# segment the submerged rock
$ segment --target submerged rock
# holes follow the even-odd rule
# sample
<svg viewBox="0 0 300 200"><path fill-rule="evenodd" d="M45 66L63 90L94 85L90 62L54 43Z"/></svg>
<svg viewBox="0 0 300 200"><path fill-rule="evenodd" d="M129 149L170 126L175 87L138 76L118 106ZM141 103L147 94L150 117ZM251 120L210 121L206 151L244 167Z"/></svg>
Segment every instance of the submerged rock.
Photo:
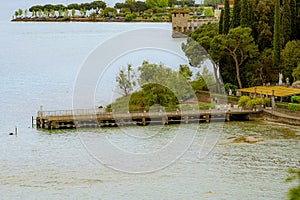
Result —
<svg viewBox="0 0 300 200"><path fill-rule="evenodd" d="M232 140L234 141L231 142L235 143L239 143L243 142L248 143L254 143L262 141L264 141L260 138L259 138L252 136L241 136L243 137L239 137Z"/></svg>

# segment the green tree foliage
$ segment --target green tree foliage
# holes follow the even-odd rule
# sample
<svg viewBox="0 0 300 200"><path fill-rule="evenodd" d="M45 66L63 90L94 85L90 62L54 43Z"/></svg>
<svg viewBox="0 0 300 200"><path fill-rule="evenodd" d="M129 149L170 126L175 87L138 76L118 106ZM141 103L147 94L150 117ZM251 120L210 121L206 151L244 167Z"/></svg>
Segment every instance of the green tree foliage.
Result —
<svg viewBox="0 0 300 200"><path fill-rule="evenodd" d="M219 3L224 2L224 0L204 0L204 6L213 6L215 9Z"/></svg>
<svg viewBox="0 0 300 200"><path fill-rule="evenodd" d="M143 99L142 97L142 101L139 102L142 108L142 105L146 111L149 111L150 107L157 104L164 107L167 110L176 110L177 106L179 103L179 101L174 92L169 88L163 85L155 83L149 83L142 86L142 90L141 92Z"/></svg>
<svg viewBox="0 0 300 200"><path fill-rule="evenodd" d="M64 16L65 18L69 17L69 12L66 8L64 11Z"/></svg>
<svg viewBox="0 0 300 200"><path fill-rule="evenodd" d="M73 4L70 4L66 7L70 10L75 9L76 10L80 10L80 6L76 3L71 3Z"/></svg>
<svg viewBox="0 0 300 200"><path fill-rule="evenodd" d="M290 7L289 0L283 0L283 5L281 21L281 40L281 44L282 48L284 48L287 42L290 41L291 35L291 12Z"/></svg>
<svg viewBox="0 0 300 200"><path fill-rule="evenodd" d="M76 13L76 9L75 11L74 7L71 11L71 13L72 17L74 17Z"/></svg>
<svg viewBox="0 0 300 200"><path fill-rule="evenodd" d="M132 21L134 19L134 15L130 13L129 13L125 15L125 21Z"/></svg>
<svg viewBox="0 0 300 200"><path fill-rule="evenodd" d="M17 11L19 10L15 11L14 15L16 19L17 18L19 17L19 11Z"/></svg>
<svg viewBox="0 0 300 200"><path fill-rule="evenodd" d="M252 23L253 35L255 41L258 45L259 50L262 51L265 49L272 48L273 34L272 35L273 29L273 24L272 22L274 18L273 10L274 4L272 1L266 0L260 0L256 1L256 6L253 11L254 12L253 25Z"/></svg>
<svg viewBox="0 0 300 200"><path fill-rule="evenodd" d="M290 4L291 18L290 17L291 21L290 21L291 23L291 38L289 39L293 40L297 39L297 15L296 0L290 0Z"/></svg>
<svg viewBox="0 0 300 200"><path fill-rule="evenodd" d="M115 8L107 7L101 11L101 16L108 17L113 17L117 14L117 10Z"/></svg>
<svg viewBox="0 0 300 200"><path fill-rule="evenodd" d="M43 8L44 7L40 5L36 5L29 8L30 13L31 12L33 12L37 13L38 11L39 10Z"/></svg>
<svg viewBox="0 0 300 200"><path fill-rule="evenodd" d="M220 18L219 23L219 34L223 34L223 30L224 20L224 10L221 10Z"/></svg>
<svg viewBox="0 0 300 200"><path fill-rule="evenodd" d="M178 72L166 67L161 64L159 65L155 64L151 64L147 62L143 62L142 67L141 65L138 69L140 73L139 80L139 84L142 86L149 83L154 83L162 85L170 89L176 96L179 100L185 100L191 97L193 93L192 89L187 82L187 79L182 76L180 76Z"/></svg>
<svg viewBox="0 0 300 200"><path fill-rule="evenodd" d="M23 11L24 10L20 9L18 11L20 17L22 17L23 13Z"/></svg>
<svg viewBox="0 0 300 200"><path fill-rule="evenodd" d="M204 16L207 17L214 17L214 14L212 8L208 7L210 8L205 9L204 12Z"/></svg>
<svg viewBox="0 0 300 200"><path fill-rule="evenodd" d="M294 68L293 71L292 75L294 80L295 81L299 81L300 79L300 63L299 63L297 68Z"/></svg>
<svg viewBox="0 0 300 200"><path fill-rule="evenodd" d="M92 3L91 1L89 8L90 8L94 10L95 10L96 14L99 15L100 10L105 8L106 7L106 3L102 1L93 1Z"/></svg>
<svg viewBox="0 0 300 200"><path fill-rule="evenodd" d="M241 11L240 0L234 0L233 15L232 13L233 17L232 15L231 27L234 28L238 27L240 24L240 13Z"/></svg>
<svg viewBox="0 0 300 200"><path fill-rule="evenodd" d="M146 0L146 4L151 7L157 7L164 8L168 6L168 0Z"/></svg>
<svg viewBox="0 0 300 200"><path fill-rule="evenodd" d="M207 51L209 51L210 47L211 40L216 36L218 35L218 24L216 23L212 23L208 24L205 24L198 28L189 35L189 39L190 38L187 43L188 46L184 46L183 44L183 49L185 49L185 47L190 47L190 44L199 44ZM197 42L198 43L193 43L193 41ZM193 66L196 66L194 63ZM202 52L202 51L203 50L199 51ZM187 56L189 57L188 54Z"/></svg>
<svg viewBox="0 0 300 200"><path fill-rule="evenodd" d="M58 5L54 5L54 7L53 7L55 11L63 10L67 9L66 6L65 6L61 4L56 4Z"/></svg>
<svg viewBox="0 0 300 200"><path fill-rule="evenodd" d="M272 51L271 49L267 49L262 52L261 52L259 57L255 63L253 65L253 71L249 70L248 74L252 75L251 79L247 79L250 84L248 85L262 85L266 83L270 83L276 81L278 81L278 74L273 73Z"/></svg>
<svg viewBox="0 0 300 200"><path fill-rule="evenodd" d="M280 41L280 0L276 0L275 7L274 25L273 42L273 68L275 72L279 72L280 60L280 52L281 48Z"/></svg>
<svg viewBox="0 0 300 200"><path fill-rule="evenodd" d="M63 16L63 11L64 10L60 9L58 11L58 16L61 17Z"/></svg>
<svg viewBox="0 0 300 200"><path fill-rule="evenodd" d="M180 65L179 68L179 74L185 78L185 79L190 80L191 80L191 78L193 75L192 71L190 69L187 65Z"/></svg>
<svg viewBox="0 0 300 200"><path fill-rule="evenodd" d="M45 17L49 17L49 11L46 9L44 9L43 12Z"/></svg>
<svg viewBox="0 0 300 200"><path fill-rule="evenodd" d="M296 23L297 30L296 39L300 40L300 1L298 0L297 3L297 14L298 12ZM298 5L299 2L299 7Z"/></svg>
<svg viewBox="0 0 300 200"><path fill-rule="evenodd" d="M248 0L242 0L241 10L240 17L241 15L240 21L240 25L243 27L247 27L248 25Z"/></svg>
<svg viewBox="0 0 300 200"><path fill-rule="evenodd" d="M230 24L230 11L229 0L225 0L224 9L224 19L223 30L223 34L227 34L229 32Z"/></svg>
<svg viewBox="0 0 300 200"><path fill-rule="evenodd" d="M253 38L251 35L251 29L247 27L247 28L238 27L234 29L231 29L228 35L222 35L216 36L213 40L211 44L211 54L212 54L216 55L211 57L218 57L220 53L221 52L225 53L224 54L229 56L234 60L236 76L239 88L242 88L242 83L240 73L240 69L242 66L247 60L257 56L258 52L258 50L257 46L254 42Z"/></svg>
<svg viewBox="0 0 300 200"><path fill-rule="evenodd" d="M136 84L135 79L135 74L133 70L131 65L129 65L128 64L127 69L121 69L117 77L116 76L116 80L118 84L119 90L120 88L120 93L124 96L128 96L133 90L133 88Z"/></svg>
<svg viewBox="0 0 300 200"><path fill-rule="evenodd" d="M300 198L300 170L289 169L288 172L292 175L286 179L286 182L291 182L296 180L298 183L299 184L289 189L289 194L288 192L289 200L299 200ZM298 107L298 110L300 110L300 107Z"/></svg>
<svg viewBox="0 0 300 200"><path fill-rule="evenodd" d="M41 9L39 9L38 12L38 17L41 18L43 13Z"/></svg>
<svg viewBox="0 0 300 200"><path fill-rule="evenodd" d="M80 14L82 17L86 16L87 11L86 10L85 8L80 8Z"/></svg>
<svg viewBox="0 0 300 200"><path fill-rule="evenodd" d="M286 45L281 54L282 58L283 72L286 78L287 76L291 81L293 70L297 67L300 62L300 40L289 41Z"/></svg>

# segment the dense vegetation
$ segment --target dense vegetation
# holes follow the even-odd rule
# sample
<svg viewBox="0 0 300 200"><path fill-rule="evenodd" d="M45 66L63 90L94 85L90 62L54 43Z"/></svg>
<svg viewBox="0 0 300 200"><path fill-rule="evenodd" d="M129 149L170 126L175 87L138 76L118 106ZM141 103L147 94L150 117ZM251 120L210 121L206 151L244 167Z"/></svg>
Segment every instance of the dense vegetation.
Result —
<svg viewBox="0 0 300 200"><path fill-rule="evenodd" d="M120 93L122 97L112 104L108 106L109 109L118 112L123 112L127 110L131 112L138 111L147 111L156 106L158 111L161 110L170 111L195 108L199 109L208 108L212 106L210 103L203 103L200 105L183 105L185 101L196 97L196 93L200 93L204 90L207 90L207 84L214 81L214 78L210 72L205 68L202 73L202 75L199 73L194 74L187 65L180 65L178 71L168 68L161 64L152 64L146 61L144 61L141 66L139 66L137 71L134 71L131 65L128 65L127 68L121 69L116 79ZM135 88L140 88L139 90L135 91Z"/></svg>
<svg viewBox="0 0 300 200"><path fill-rule="evenodd" d="M14 18L18 20L24 19L53 20L62 20L66 21L72 19L78 19L85 20L83 19L94 20L109 20L130 21L134 20L157 21L171 21L171 12L178 7L183 7L190 10L194 18L203 17L213 17L213 11L210 7L205 9L204 5L210 5L209 1L203 5L197 4L196 4L194 0L149 0L143 1L127 0L123 3L117 2L113 7L109 7L105 1L97 0L89 3L74 3L67 5L60 4L54 5L50 4L42 5L35 5L26 10L18 9L14 14Z"/></svg>
<svg viewBox="0 0 300 200"><path fill-rule="evenodd" d="M221 18L219 24L210 24L204 25L190 34L190 38L183 49L190 60L194 60L195 54L191 54L191 49L196 48L194 41L203 46L219 68L224 83L229 83L233 85L237 85L239 88L265 84L269 83L274 84L278 83L278 74L281 73L290 81L295 81L300 80L300 0L235 0L233 8L229 9L227 0L225 2L225 9L221 14ZM205 57L199 60L199 62L204 61Z"/></svg>

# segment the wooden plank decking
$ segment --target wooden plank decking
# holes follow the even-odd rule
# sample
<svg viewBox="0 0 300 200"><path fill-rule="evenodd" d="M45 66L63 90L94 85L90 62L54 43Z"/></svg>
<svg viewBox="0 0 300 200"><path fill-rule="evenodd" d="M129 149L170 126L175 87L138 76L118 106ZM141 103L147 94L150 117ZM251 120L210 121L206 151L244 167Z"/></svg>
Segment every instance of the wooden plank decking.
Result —
<svg viewBox="0 0 300 200"><path fill-rule="evenodd" d="M244 120L249 120L249 115L259 115L262 111L238 110L199 110L164 112L159 112L127 113L113 113L101 112L97 109L85 109L83 110L73 110L51 111L39 111L36 120L36 124L37 128L50 129L76 128L87 127L94 127L117 126L140 125L165 124L194 123L219 121Z"/></svg>

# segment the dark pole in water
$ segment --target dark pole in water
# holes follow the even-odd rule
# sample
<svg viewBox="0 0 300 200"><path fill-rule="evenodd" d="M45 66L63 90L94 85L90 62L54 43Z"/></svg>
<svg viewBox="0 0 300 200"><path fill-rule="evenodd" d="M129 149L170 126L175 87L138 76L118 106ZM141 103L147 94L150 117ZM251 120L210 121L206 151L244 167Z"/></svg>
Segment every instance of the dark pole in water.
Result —
<svg viewBox="0 0 300 200"><path fill-rule="evenodd" d="M17 127L15 127L15 134L17 137Z"/></svg>

